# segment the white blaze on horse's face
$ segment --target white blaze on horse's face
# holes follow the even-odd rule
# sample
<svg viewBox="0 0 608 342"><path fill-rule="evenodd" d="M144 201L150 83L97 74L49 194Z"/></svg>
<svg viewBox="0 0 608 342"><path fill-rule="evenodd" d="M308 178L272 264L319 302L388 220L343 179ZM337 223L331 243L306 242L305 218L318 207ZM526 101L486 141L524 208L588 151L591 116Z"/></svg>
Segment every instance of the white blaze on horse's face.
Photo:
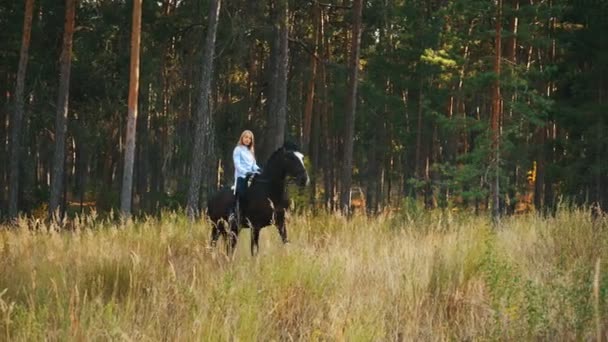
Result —
<svg viewBox="0 0 608 342"><path fill-rule="evenodd" d="M303 161L304 155L300 152L293 152L296 157L298 158L301 163L304 170L306 170L304 163L304 159ZM307 186L310 182L310 180L307 173L306 172L307 176L306 184Z"/></svg>
<svg viewBox="0 0 608 342"><path fill-rule="evenodd" d="M303 167L304 167L304 160L303 162L304 155L302 153L298 152L293 152L295 156L297 156L300 161L301 162Z"/></svg>

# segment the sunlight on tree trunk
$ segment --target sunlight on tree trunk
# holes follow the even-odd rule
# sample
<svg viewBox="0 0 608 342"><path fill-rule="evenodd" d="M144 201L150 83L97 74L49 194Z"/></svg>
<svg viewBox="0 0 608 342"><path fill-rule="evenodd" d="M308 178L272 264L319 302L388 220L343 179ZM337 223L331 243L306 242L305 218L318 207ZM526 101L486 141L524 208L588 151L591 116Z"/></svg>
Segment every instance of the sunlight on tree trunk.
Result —
<svg viewBox="0 0 608 342"><path fill-rule="evenodd" d="M131 211L133 179L133 174L136 139L136 127L138 111L139 79L140 57L141 19L141 10L142 0L133 0L132 26L130 66L130 79L128 101L128 110L123 171L121 199L121 213L123 217L127 218L131 216Z"/></svg>

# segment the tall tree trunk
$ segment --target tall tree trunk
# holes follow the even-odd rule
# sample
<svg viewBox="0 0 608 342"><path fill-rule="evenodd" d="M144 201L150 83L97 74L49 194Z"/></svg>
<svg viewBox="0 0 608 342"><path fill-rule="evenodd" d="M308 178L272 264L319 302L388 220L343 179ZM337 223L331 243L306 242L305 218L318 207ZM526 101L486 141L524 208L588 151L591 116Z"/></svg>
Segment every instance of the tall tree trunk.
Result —
<svg viewBox="0 0 608 342"><path fill-rule="evenodd" d="M9 124L9 118L11 114L10 111L0 111L0 165L9 165L9 167L0 168L0 209L3 213L8 211L8 177L10 165L9 164L9 145L10 135L8 126ZM9 100L13 93L9 89L9 85L7 85L5 81L0 87L0 94L4 94L2 106L5 108L9 108ZM6 208L4 207L4 203L6 203Z"/></svg>
<svg viewBox="0 0 608 342"><path fill-rule="evenodd" d="M259 72L258 45L254 40L249 46L249 52L247 66L247 82L248 106L247 121L249 122L257 114L259 101L258 91L256 91L258 86L257 80L259 76Z"/></svg>
<svg viewBox="0 0 608 342"><path fill-rule="evenodd" d="M199 94L195 119L196 123L195 139L192 157L192 162L190 176L190 185L188 192L187 212L191 219L198 215L199 209L199 199L203 165L204 160L209 162L209 156L205 155L208 150L209 139L212 126L212 120L210 99L211 93L211 80L213 76L213 64L215 56L215 47L217 26L221 4L221 0L212 0L210 6L208 18L208 28L203 49L203 55Z"/></svg>
<svg viewBox="0 0 608 342"><path fill-rule="evenodd" d="M84 197L86 189L87 177L88 176L87 169L89 161L89 151L86 138L87 134L85 126L82 118L80 118L79 131L75 134L76 146L75 156L76 160L75 173L76 171L75 186L79 201L81 214L83 213Z"/></svg>
<svg viewBox="0 0 608 342"><path fill-rule="evenodd" d="M331 139L331 134L329 120L329 100L328 77L327 69L325 63L320 63L319 67L320 79L321 84L320 89L322 92L320 107L320 139L323 145L322 154L322 160L321 160L323 172L324 204L324 209L331 209L334 195L332 179L332 170L331 155L333 155ZM322 10L321 17L321 37L323 56L324 61L330 61L330 52L329 39L325 29L327 20L326 12Z"/></svg>
<svg viewBox="0 0 608 342"><path fill-rule="evenodd" d="M417 106L417 121L416 136L415 159L415 163L414 174L417 179L422 176L423 172L423 168L422 167L423 163L422 156L422 141L423 129L422 131L423 123L423 100L424 96L423 89L423 83L421 79L419 82L419 88L417 92L418 97Z"/></svg>
<svg viewBox="0 0 608 342"><path fill-rule="evenodd" d="M321 104L317 100L314 107L315 108L311 130L310 153L311 162L312 166L310 189L310 202L314 207L316 204L317 198L316 198L320 165L320 161L321 159L319 153L320 149L321 129Z"/></svg>
<svg viewBox="0 0 608 342"><path fill-rule="evenodd" d="M15 106L11 123L11 134L9 184L9 199L8 210L9 218L16 218L18 211L19 173L20 162L21 158L21 136L24 108L24 89L25 79L28 61L32 22L33 12L33 0L26 0L23 27L20 55L15 94Z"/></svg>
<svg viewBox="0 0 608 342"><path fill-rule="evenodd" d="M498 219L500 212L500 185L499 181L500 171L500 145L499 145L501 106L500 77L501 71L501 33L502 27L501 23L502 17L502 0L497 0L496 4L497 12L495 26L495 51L494 70L496 78L493 85L492 102L491 128L492 136L493 165L495 173L491 188L492 202L492 216L494 220Z"/></svg>
<svg viewBox="0 0 608 342"><path fill-rule="evenodd" d="M355 117L357 100L358 74L360 51L361 32L362 10L362 0L354 0L353 5L353 18L351 47L349 65L349 75L347 100L344 127L344 144L342 170L342 175L341 198L340 203L341 209L345 214L349 213L350 199L350 189L352 181L353 154L354 140Z"/></svg>
<svg viewBox="0 0 608 342"><path fill-rule="evenodd" d="M597 208L598 209L606 211L607 209L606 205L608 200L606 197L606 171L604 166L603 168L603 155L602 146L604 142L604 136L603 132L605 128L605 124L603 119L600 115L597 130L597 139L595 148L596 152L595 162L597 166L596 186ZM597 102L600 106L603 104L603 93L605 92L604 79L601 78L598 85Z"/></svg>
<svg viewBox="0 0 608 342"><path fill-rule="evenodd" d="M269 108L269 121L270 125L267 138L270 142L266 151L268 155L284 144L287 112L287 94L288 72L289 55L288 38L288 0L277 0L275 9L277 18L275 43L272 49L276 49L275 54L276 62L270 68L274 68L272 82L276 82L273 86L274 92L274 99L271 99L271 105Z"/></svg>
<svg viewBox="0 0 608 342"><path fill-rule="evenodd" d="M140 143L136 145L136 153L137 157L136 168L136 191L140 210L146 208L145 201L147 197L149 172L149 162L148 158L149 154L150 106L150 98L151 86L149 85L143 89L144 96L142 96L143 102L144 102L141 107L144 108L138 118L137 130L139 131L137 134Z"/></svg>
<svg viewBox="0 0 608 342"><path fill-rule="evenodd" d="M511 17L509 25L509 29L510 37L509 37L506 49L506 56L514 65L517 61L517 38L519 19L518 17L519 5L520 7L519 0L511 0L511 4L512 8L510 9L511 13Z"/></svg>
<svg viewBox="0 0 608 342"><path fill-rule="evenodd" d="M141 10L142 0L134 0L133 3L130 64L130 79L128 101L128 109L124 163L121 197L121 213L123 217L130 217L131 213L132 192L133 182L133 173L136 139L136 127L138 111L139 79L140 49L141 23Z"/></svg>
<svg viewBox="0 0 608 342"><path fill-rule="evenodd" d="M57 108L55 128L55 147L53 161L53 171L51 181L51 185L49 205L49 217L58 219L61 213L60 210L61 196L63 188L65 157L65 146L67 126L71 63L71 58L73 37L75 22L75 16L76 0L66 0L66 10L64 30L62 50L60 58L60 71L59 90L57 102Z"/></svg>
<svg viewBox="0 0 608 342"><path fill-rule="evenodd" d="M320 155L319 157L321 130L321 104L317 96L315 96L315 91L317 87L322 87L322 80L318 77L317 66L317 61L322 32L321 17L321 9L318 3L315 3L313 7L313 36L314 46L313 51L314 55L311 58L311 71L305 107L304 120L303 147L305 152L310 152L312 167L310 190L310 202L314 209L316 209L316 197L320 164Z"/></svg>
<svg viewBox="0 0 608 342"><path fill-rule="evenodd" d="M469 136L467 124L466 101L465 97L463 94L463 89L464 81L466 73L467 63L465 62L459 71L458 94L456 107L459 114L462 115L463 123L463 128L461 132L461 147L459 152L466 155L469 151ZM463 54L463 60L469 61L471 36L475 25L475 21L471 20L469 25L466 44L465 43Z"/></svg>
<svg viewBox="0 0 608 342"><path fill-rule="evenodd" d="M548 54L549 56L549 62L552 66L556 64L557 52L557 39L556 34L557 18L554 16L549 19L549 34L551 41ZM549 152L548 159L553 166L557 161L558 156L556 151L559 128L555 119L549 121L551 130ZM551 173L546 173L546 178L547 182L545 188L545 205L553 214L556 209L555 196L553 188L554 181L556 181ZM552 98L554 90L557 88L555 78L548 81L547 90L547 98ZM552 10L553 8L554 1L549 1L549 6ZM598 127L601 127L601 121Z"/></svg>
<svg viewBox="0 0 608 342"><path fill-rule="evenodd" d="M310 59L310 70L304 115L303 136L303 151L308 152L310 148L311 132L311 128L313 125L313 108L315 97L315 87L317 68L317 57L320 33L320 6L317 1L313 5L313 40L314 44L313 49L313 53Z"/></svg>
<svg viewBox="0 0 608 342"><path fill-rule="evenodd" d="M278 77L280 41L280 37L278 24L276 24L279 20L277 5L275 1L271 1L270 15L275 25L272 31L272 41L269 42L270 48L270 54L267 60L265 69L267 73L267 90L265 94L267 98L266 115L265 127L266 134L259 136L258 140L260 147L257 152L258 158L265 160L269 157L274 148L275 142L274 133L276 129L276 119L275 115L278 111Z"/></svg>
<svg viewBox="0 0 608 342"><path fill-rule="evenodd" d="M209 121L208 135L205 137L206 145L205 143L206 148L205 152L206 158L203 169L203 179L201 195L203 196L202 201L205 201L217 191L218 187L218 161L216 145L215 122L211 113L214 113L214 104L221 103L217 96L212 96L209 102L209 111L211 119Z"/></svg>

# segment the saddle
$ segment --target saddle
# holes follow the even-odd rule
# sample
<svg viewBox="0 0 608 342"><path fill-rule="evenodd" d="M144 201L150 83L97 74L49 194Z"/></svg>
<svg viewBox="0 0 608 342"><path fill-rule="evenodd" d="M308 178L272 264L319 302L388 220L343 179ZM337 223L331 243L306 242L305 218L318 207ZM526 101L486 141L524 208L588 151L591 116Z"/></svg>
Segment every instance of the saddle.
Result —
<svg viewBox="0 0 608 342"><path fill-rule="evenodd" d="M246 187L249 188L253 182L253 180L259 176L259 174L257 173L248 173L245 178L246 183ZM236 194L236 184L234 184L230 186L230 190L231 190L233 194Z"/></svg>

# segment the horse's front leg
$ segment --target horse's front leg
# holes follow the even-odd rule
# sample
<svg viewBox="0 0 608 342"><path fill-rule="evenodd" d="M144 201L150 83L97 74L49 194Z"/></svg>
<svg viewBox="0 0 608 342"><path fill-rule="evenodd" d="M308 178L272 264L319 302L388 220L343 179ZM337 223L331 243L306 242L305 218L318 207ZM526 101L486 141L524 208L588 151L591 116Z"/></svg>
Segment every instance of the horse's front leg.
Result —
<svg viewBox="0 0 608 342"><path fill-rule="evenodd" d="M285 217L285 212L286 211L283 210L276 212L276 220L275 224L278 230L282 240L284 244L289 242L288 238L287 237L286 222Z"/></svg>
<svg viewBox="0 0 608 342"><path fill-rule="evenodd" d="M259 250L259 238L261 227L258 227L252 224L251 229L251 255L253 256L257 255L257 254Z"/></svg>
<svg viewBox="0 0 608 342"><path fill-rule="evenodd" d="M220 234L222 233L222 231L219 226L221 224L223 224L220 219L219 221L212 223L212 228L210 245L211 247L215 247L219 238Z"/></svg>

